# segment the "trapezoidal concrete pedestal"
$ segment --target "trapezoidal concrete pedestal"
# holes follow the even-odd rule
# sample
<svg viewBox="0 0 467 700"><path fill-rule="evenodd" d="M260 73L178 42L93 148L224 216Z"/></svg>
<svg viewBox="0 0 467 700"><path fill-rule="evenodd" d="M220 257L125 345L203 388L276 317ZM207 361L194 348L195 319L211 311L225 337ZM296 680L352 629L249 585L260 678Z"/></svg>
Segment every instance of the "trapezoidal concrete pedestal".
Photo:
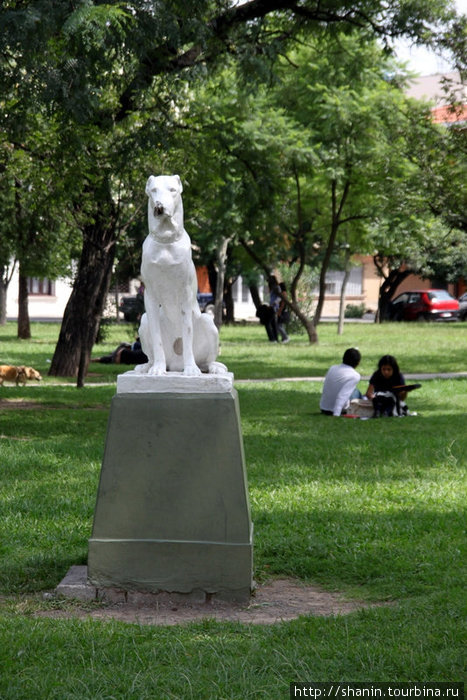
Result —
<svg viewBox="0 0 467 700"><path fill-rule="evenodd" d="M112 402L88 556L88 579L94 586L151 592L165 591L189 594L198 591L233 600L248 600L252 589L252 531L237 391L232 387L232 375L188 377L175 373L162 377L146 377L129 372L119 377L117 391Z"/></svg>

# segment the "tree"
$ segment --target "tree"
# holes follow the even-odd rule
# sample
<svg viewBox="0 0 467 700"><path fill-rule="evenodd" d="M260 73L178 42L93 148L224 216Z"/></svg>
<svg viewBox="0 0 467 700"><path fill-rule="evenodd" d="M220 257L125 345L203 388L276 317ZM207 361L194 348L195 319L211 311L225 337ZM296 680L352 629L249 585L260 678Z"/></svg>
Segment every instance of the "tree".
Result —
<svg viewBox="0 0 467 700"><path fill-rule="evenodd" d="M443 286L448 280L455 281L460 271L465 269L466 241L460 239L459 231L447 228L439 218L427 215L411 221L409 226L402 230L401 226L396 233L393 228L385 237L383 232L389 229L381 225L380 235L383 242L378 243L378 251L374 256L375 265L382 279L380 290L377 321L387 320L389 303L396 293L399 286L409 275L417 275L423 278L440 280L436 283Z"/></svg>
<svg viewBox="0 0 467 700"><path fill-rule="evenodd" d="M10 181L6 188L7 178L3 166L0 171L0 206L2 213L0 220L0 325L4 325L6 321L7 292L15 269L16 263L14 255L14 251L12 225L15 219L14 206L14 187Z"/></svg>
<svg viewBox="0 0 467 700"><path fill-rule="evenodd" d="M209 231L202 249L209 249L209 242L230 240L231 259L236 257L235 248L239 242L267 277L280 261L299 262L289 283L290 293L288 303L308 333L310 342L315 342L324 297L326 272L330 264L338 262L340 248L344 245L348 253L371 252L377 243L387 235L383 222L387 212L387 221L394 227L398 217L405 223L404 236L414 207L425 207L423 189L418 181L420 173L411 156L414 131L425 131L426 113L405 97L400 87L401 77L375 44L361 43L357 37L339 36L333 42L327 37L315 37L310 47L290 54L283 68L275 71L279 79L272 89L258 87L254 94L237 83L231 71L226 71L202 91L197 91L196 109L189 117L198 128L189 129L194 164L203 163L195 176L196 164L190 172L203 196L209 191L209 210L202 202L197 205L195 218L201 231ZM319 267L319 299L313 318L304 313L297 295L297 289L306 266ZM411 234L417 235L414 219Z"/></svg>
<svg viewBox="0 0 467 700"><path fill-rule="evenodd" d="M282 0L253 0L235 6L223 0L153 4L138 0L126 5L116 0L107 3L85 2L51 4L45 0L31 0L18 4L7 0L0 9L1 94L15 94L16 100L3 115L3 125L11 135L23 129L33 105L46 105L60 124L69 148L67 162L71 173L76 159L78 180L75 192L83 191L83 201L77 196L72 205L82 218L83 250L72 294L50 371L58 376L85 372L103 306L103 296L108 289L119 228L114 195L123 181L125 156L143 154L146 143L166 143L174 120L186 97L185 81L203 76L206 67L218 62L226 54L234 55L245 74L258 74L294 37L326 24L331 28L340 24L382 36L406 33L414 37L433 36L432 27L449 21L448 1L413 0L411 14L397 3L388 7L384 0L360 0L350 9L347 2L338 0L325 6L312 1ZM104 198L91 207L90 189Z"/></svg>
<svg viewBox="0 0 467 700"><path fill-rule="evenodd" d="M269 109L285 115L281 126L289 131L289 140L294 146L285 147L286 137L271 130L266 108L261 109L261 139L269 139L269 150L280 149L281 172L274 177L282 179L287 203L295 202L295 208L283 206L279 218L270 223L266 235L267 242L258 250L258 235L251 236L250 253L254 250L258 262L267 271L265 251L275 250L277 260L299 262L291 287L290 306L305 327L311 343L317 341L317 329L324 301L326 272L343 244L353 252L364 252L373 250L379 222L392 203L387 190L400 202L401 217L407 217L410 211L401 195L408 182L413 180L414 167L409 157L406 129L420 112L414 113L399 87L390 77L392 65L377 46L354 36L339 35L333 42L326 36L313 38L308 48L291 53L278 74L280 81L267 95ZM319 296L312 320L303 313L296 299L296 287L305 267L310 265L319 269ZM283 246L276 245L281 231L283 236ZM417 192L418 202L421 197L419 188ZM276 215L279 210L270 207Z"/></svg>
<svg viewBox="0 0 467 700"><path fill-rule="evenodd" d="M12 271L17 264L19 271L18 316L18 338L30 338L27 277L47 277L53 279L71 272L70 253L76 241L65 194L56 164L51 160L53 145L50 141L53 137L49 124L36 114L34 126L27 139L28 143L8 143L3 151L2 169L0 179L0 195L3 205L2 210L4 215L0 227L0 247L4 273L4 294L11 278Z"/></svg>
<svg viewBox="0 0 467 700"><path fill-rule="evenodd" d="M381 286L377 321L386 319L388 305L403 280L412 274L436 280L442 285L455 280L467 273L465 250L467 246L465 213L467 204L465 181L467 174L467 155L465 143L465 131L461 125L448 128L432 123L430 106L422 102L409 101L410 109L404 116L406 126L405 151L404 158L407 164L408 173L402 184L388 182L386 210L382 210L375 234L375 262L383 281Z"/></svg>
<svg viewBox="0 0 467 700"><path fill-rule="evenodd" d="M251 261L237 253L240 239L250 232L256 233L262 230L268 208L272 202L271 194L274 188L280 187L278 158L280 153L278 149L265 149L271 140L269 135L266 140L261 140L260 109L256 104L257 98L247 89L243 89L236 78L234 66L219 71L195 91L196 95L180 122L175 141L184 156L186 219L187 227L194 242L196 262L215 267L216 324L221 325L223 298L225 302L225 314L229 319L233 315L229 303L229 290L238 275L251 270Z"/></svg>

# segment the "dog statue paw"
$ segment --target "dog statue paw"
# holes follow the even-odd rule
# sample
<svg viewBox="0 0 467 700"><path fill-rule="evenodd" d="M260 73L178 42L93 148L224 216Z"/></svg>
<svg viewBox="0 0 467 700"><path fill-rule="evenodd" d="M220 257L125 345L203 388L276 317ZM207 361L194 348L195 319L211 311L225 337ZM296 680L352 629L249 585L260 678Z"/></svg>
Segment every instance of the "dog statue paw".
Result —
<svg viewBox="0 0 467 700"><path fill-rule="evenodd" d="M220 362L212 362L209 367L209 373L212 374L224 374L228 372L227 366Z"/></svg>
<svg viewBox="0 0 467 700"><path fill-rule="evenodd" d="M156 363L149 368L148 373L151 376L162 376L166 374L166 369L165 364L162 364Z"/></svg>
<svg viewBox="0 0 467 700"><path fill-rule="evenodd" d="M148 374L150 366L150 364L148 363L143 363L135 366L134 370L131 370L136 374Z"/></svg>
<svg viewBox="0 0 467 700"><path fill-rule="evenodd" d="M148 235L143 244L141 274L145 289L145 313L142 317L139 332L143 350L150 362L138 372L157 375L169 372L182 372L187 376L198 376L203 372L218 374L226 372L227 368L216 360L219 350L218 332L211 315L201 313L197 299L197 278L191 252L191 241L184 227L182 195L183 188L179 175L150 176L146 184L146 193L148 197Z"/></svg>
<svg viewBox="0 0 467 700"><path fill-rule="evenodd" d="M195 364L191 364L193 365L188 365L184 368L183 372L185 376L199 376L201 375L201 371L197 365Z"/></svg>

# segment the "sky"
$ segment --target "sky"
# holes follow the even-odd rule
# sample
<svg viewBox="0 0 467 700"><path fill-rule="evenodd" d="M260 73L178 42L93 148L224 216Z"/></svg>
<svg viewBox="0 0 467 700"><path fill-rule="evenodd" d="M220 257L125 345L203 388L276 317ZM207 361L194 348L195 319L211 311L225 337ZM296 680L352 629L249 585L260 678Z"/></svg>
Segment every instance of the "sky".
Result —
<svg viewBox="0 0 467 700"><path fill-rule="evenodd" d="M406 63L411 71L415 72L421 76L431 75L437 73L444 73L453 70L452 64L447 59L437 55L425 48L419 47L413 47L403 42L398 42L396 49L396 54L398 59Z"/></svg>
<svg viewBox="0 0 467 700"><path fill-rule="evenodd" d="M397 57L401 60L408 63L409 68L421 76L431 75L437 73L450 72L453 68L448 56L442 57L425 48L419 47L411 47L408 42L401 41L396 44ZM467 0L455 0L454 4L458 12L463 14L467 14Z"/></svg>
<svg viewBox="0 0 467 700"><path fill-rule="evenodd" d="M409 69L417 73L421 76L431 75L437 73L444 73L453 70L453 67L449 60L448 56L442 57L425 48L412 46L406 41L399 41L395 44L397 57L408 64ZM467 0L454 0L454 4L458 12L463 14L467 14ZM235 4L242 4L247 0L234 0Z"/></svg>

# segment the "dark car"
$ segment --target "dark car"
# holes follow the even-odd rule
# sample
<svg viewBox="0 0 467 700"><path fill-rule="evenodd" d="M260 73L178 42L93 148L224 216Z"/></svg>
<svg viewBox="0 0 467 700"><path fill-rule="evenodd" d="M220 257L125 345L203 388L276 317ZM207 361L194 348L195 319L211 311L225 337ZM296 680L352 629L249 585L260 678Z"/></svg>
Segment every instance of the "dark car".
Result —
<svg viewBox="0 0 467 700"><path fill-rule="evenodd" d="M466 321L467 319L467 292L464 293L464 294L460 296L458 300L459 302L459 317L462 321Z"/></svg>
<svg viewBox="0 0 467 700"><path fill-rule="evenodd" d="M425 290L413 290L405 292L397 296L389 303L388 316L389 320L404 321L456 321L459 317L459 302L445 290L439 289L429 289Z"/></svg>
<svg viewBox="0 0 467 700"><path fill-rule="evenodd" d="M197 298L200 308L203 313L208 313L214 316L214 298L212 293L207 293L197 292Z"/></svg>
<svg viewBox="0 0 467 700"><path fill-rule="evenodd" d="M140 320L141 316L144 312L144 301L142 295L136 295L132 296L123 296L119 305L119 311L123 314L125 321L136 322ZM212 293L198 293L197 297L200 308L202 312L207 313L214 314L214 299Z"/></svg>
<svg viewBox="0 0 467 700"><path fill-rule="evenodd" d="M123 296L119 305L119 311L123 314L125 321L136 322L140 320L141 316L144 312L144 301L142 295L136 295L132 296Z"/></svg>

